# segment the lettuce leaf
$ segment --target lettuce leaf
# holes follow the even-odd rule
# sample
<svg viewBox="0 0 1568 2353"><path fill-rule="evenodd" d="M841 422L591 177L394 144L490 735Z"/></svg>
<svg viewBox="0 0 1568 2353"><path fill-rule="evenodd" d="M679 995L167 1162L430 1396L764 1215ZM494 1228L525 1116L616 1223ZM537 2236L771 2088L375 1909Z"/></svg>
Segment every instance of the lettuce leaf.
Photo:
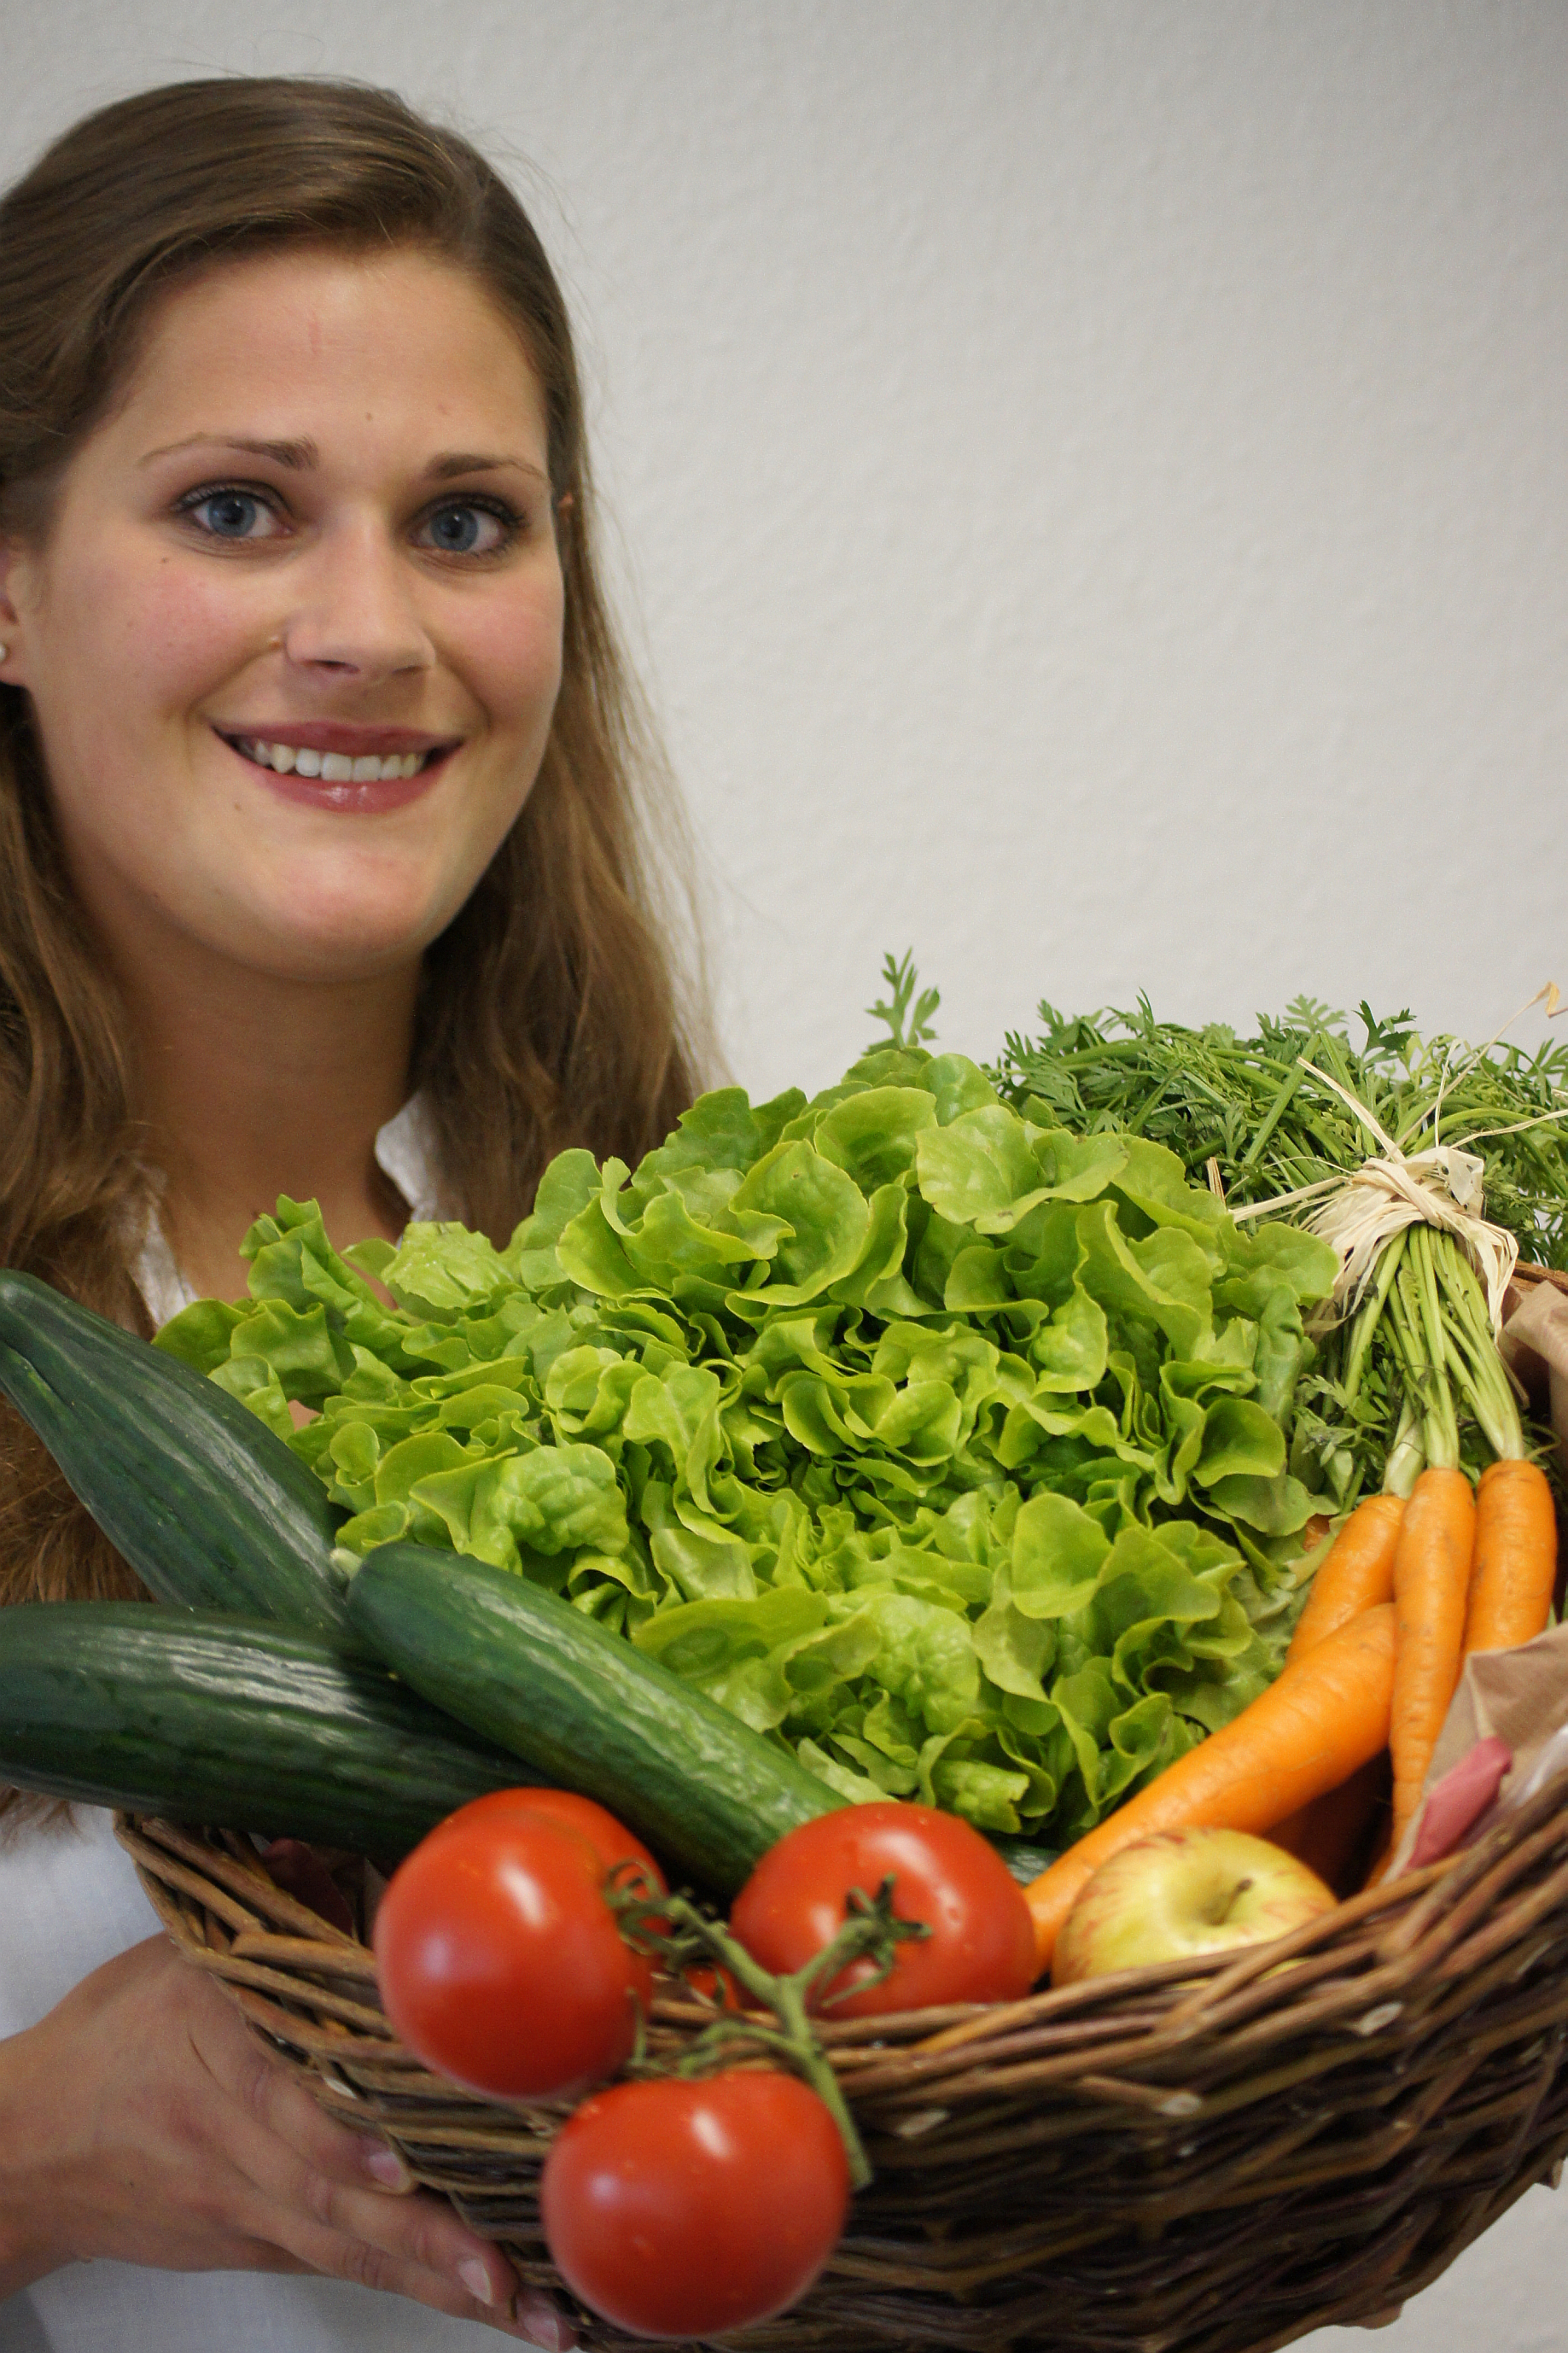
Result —
<svg viewBox="0 0 1568 2353"><path fill-rule="evenodd" d="M248 1237L249 1301L197 1303L164 1327L158 1343L239 1396L307 1461L344 1517L338 1542L350 1558L396 1535L481 1557L557 1589L776 1741L847 1798L922 1795L992 1831L1063 1845L1237 1710L1278 1671L1291 1618L1300 1531L1317 1503L1289 1460L1294 1388L1312 1353L1301 1319L1332 1278L1326 1247L1288 1227L1240 1229L1163 1148L1125 1134L1079 1135L1006 1108L973 1062L900 1047L870 1054L811 1103L795 1091L757 1106L737 1087L704 1095L635 1170L573 1150L550 1164L529 1216L501 1250L458 1224L410 1224L400 1244L333 1250L315 1204L282 1200Z"/></svg>

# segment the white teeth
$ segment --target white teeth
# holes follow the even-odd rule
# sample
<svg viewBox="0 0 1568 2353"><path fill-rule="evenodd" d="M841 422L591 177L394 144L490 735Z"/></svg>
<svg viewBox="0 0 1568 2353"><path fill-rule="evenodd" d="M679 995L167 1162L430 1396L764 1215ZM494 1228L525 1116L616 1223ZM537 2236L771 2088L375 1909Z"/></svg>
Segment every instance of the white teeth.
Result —
<svg viewBox="0 0 1568 2353"><path fill-rule="evenodd" d="M330 754L273 743L265 739L231 738L245 756L280 774L295 773L331 783L367 783L413 777L420 772L428 755L421 751L389 755Z"/></svg>

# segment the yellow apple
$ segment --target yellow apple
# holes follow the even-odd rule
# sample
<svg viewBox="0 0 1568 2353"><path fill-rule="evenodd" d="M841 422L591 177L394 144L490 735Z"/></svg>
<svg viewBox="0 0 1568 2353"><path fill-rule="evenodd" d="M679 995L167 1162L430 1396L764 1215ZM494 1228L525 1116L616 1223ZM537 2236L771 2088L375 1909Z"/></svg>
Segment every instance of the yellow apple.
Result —
<svg viewBox="0 0 1568 2353"><path fill-rule="evenodd" d="M1098 1974L1143 1967L1279 1937L1337 1904L1332 1891L1298 1858L1256 1835L1217 1827L1188 1827L1147 1836L1114 1852L1086 1883L1068 1915L1055 1947L1051 1982L1059 1985Z"/></svg>

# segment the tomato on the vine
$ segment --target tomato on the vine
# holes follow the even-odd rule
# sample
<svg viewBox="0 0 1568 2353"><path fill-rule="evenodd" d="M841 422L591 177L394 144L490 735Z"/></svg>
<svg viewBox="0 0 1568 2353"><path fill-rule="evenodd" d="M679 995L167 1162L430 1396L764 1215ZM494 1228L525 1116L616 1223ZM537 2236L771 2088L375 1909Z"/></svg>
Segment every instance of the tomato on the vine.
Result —
<svg viewBox="0 0 1568 2353"><path fill-rule="evenodd" d="M795 2303L816 2278L842 2232L849 2194L848 2165L838 2128L818 2094L797 2077L775 2072L732 2069L705 2080L669 2078L620 2084L588 2099L570 2118L549 2150L541 2182L541 2217L552 2259L573 2292L605 2318L633 2334L661 2337L706 2337L761 2321Z"/></svg>
<svg viewBox="0 0 1568 2353"><path fill-rule="evenodd" d="M492 2096L521 2098L554 2095L612 2074L634 2048L637 2012L651 2003L652 1965L627 1945L605 1893L605 1866L581 1834L538 1814L493 1807L442 1824L404 1860L383 1895L372 1936L386 2015L403 2042L432 2068Z"/></svg>
<svg viewBox="0 0 1568 2353"><path fill-rule="evenodd" d="M731 1970L718 1962L692 1959L680 1969L680 1984L699 2000L719 2010L739 2011L746 2008L745 2000Z"/></svg>
<svg viewBox="0 0 1568 2353"><path fill-rule="evenodd" d="M931 1808L891 1801L845 1806L797 1826L764 1854L731 1907L731 1929L753 1957L776 1975L794 1974L826 1946L845 1921L847 1896L857 1888L869 1897L891 1875L895 1916L926 1923L930 1936L900 1940L889 1975L876 1983L870 1961L857 1961L815 1997L858 1987L831 2002L833 2017L860 2016L952 2002L1010 2000L1026 1994L1038 1968L1030 1916L1022 1891L994 1848L962 1819Z"/></svg>
<svg viewBox="0 0 1568 2353"><path fill-rule="evenodd" d="M547 1787L518 1786L488 1793L465 1804L438 1825L432 1837L476 1820L523 1812L549 1820L585 1839L596 1852L605 1873L615 1873L629 1862L645 1872L655 1893L668 1893L666 1879L649 1850L605 1806L581 1793Z"/></svg>

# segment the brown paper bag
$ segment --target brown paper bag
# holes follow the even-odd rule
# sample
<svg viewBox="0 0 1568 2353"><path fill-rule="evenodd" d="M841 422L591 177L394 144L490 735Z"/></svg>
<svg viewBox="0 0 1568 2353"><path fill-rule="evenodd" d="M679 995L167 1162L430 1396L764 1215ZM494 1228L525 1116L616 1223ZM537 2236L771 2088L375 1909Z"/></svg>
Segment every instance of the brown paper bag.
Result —
<svg viewBox="0 0 1568 2353"><path fill-rule="evenodd" d="M1498 1737L1511 1750L1513 1763L1502 1781L1495 1802L1465 1836L1467 1843L1504 1813L1525 1802L1549 1779L1568 1772L1568 1623L1515 1648L1474 1653L1465 1665L1424 1782L1423 1803L1445 1775L1480 1740ZM1422 1808L1418 1808L1390 1865L1390 1878L1405 1868L1418 1835Z"/></svg>
<svg viewBox="0 0 1568 2353"><path fill-rule="evenodd" d="M1506 1316L1500 1345L1504 1360L1536 1404L1548 1406L1564 1470L1568 1472L1568 1294L1551 1279L1537 1279L1526 1285L1516 1279L1508 1299L1515 1303Z"/></svg>
<svg viewBox="0 0 1568 2353"><path fill-rule="evenodd" d="M1389 1877L1406 1867L1419 1835L1422 1809L1436 1785L1479 1741L1498 1738L1512 1752L1512 1762L1492 1805L1473 1823L1461 1842L1468 1843L1501 1814L1518 1807L1559 1772L1568 1772L1568 1629L1567 1623L1514 1649L1475 1654L1464 1669L1424 1783L1423 1801L1391 1862ZM1568 1470L1568 1279L1537 1273L1512 1283L1500 1345L1504 1359L1537 1410L1548 1406L1564 1468Z"/></svg>

